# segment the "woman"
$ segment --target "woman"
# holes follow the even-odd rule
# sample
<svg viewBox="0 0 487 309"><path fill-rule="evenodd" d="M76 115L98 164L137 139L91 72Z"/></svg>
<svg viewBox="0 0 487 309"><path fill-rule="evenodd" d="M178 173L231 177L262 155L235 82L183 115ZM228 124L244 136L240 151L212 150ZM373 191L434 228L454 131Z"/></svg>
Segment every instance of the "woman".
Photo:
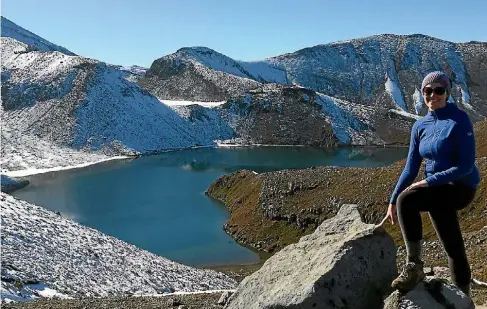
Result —
<svg viewBox="0 0 487 309"><path fill-rule="evenodd" d="M473 199L480 180L479 172L475 164L475 141L472 124L467 114L455 105L447 102L451 89L450 79L443 73L438 71L427 74L423 81L421 89L424 100L429 109L427 115L417 120L412 129L409 152L405 167L392 194L386 217L381 224L389 219L393 225L396 210L407 253L407 262L402 273L392 283L392 288L406 291L411 290L425 277L421 257L422 223L420 212L428 211L438 236L448 256L449 266L453 283L469 296L471 273L456 212L466 207ZM418 182L413 183L418 173L423 159L426 159L425 178Z"/></svg>

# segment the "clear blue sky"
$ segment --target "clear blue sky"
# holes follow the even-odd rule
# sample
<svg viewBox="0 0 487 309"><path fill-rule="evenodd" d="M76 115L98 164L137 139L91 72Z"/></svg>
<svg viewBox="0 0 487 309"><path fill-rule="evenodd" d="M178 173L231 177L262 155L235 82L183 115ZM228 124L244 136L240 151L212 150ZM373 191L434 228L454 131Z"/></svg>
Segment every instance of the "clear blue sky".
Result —
<svg viewBox="0 0 487 309"><path fill-rule="evenodd" d="M187 46L206 46L237 60L258 60L315 45L384 33L405 34L422 33L454 42L487 41L487 0L450 0L430 1L408 0L302 0L298 1L252 0L234 1L230 0L63 0L1 0L2 15L23 27L56 44L63 46L80 55L114 64L127 65L135 64L147 67L156 59Z"/></svg>

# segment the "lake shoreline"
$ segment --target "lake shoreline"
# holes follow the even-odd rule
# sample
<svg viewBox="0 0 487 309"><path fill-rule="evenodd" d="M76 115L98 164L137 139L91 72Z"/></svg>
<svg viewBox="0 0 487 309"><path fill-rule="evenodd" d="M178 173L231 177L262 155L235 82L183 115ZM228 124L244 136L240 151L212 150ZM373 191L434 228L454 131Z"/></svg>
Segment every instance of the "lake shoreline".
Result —
<svg viewBox="0 0 487 309"><path fill-rule="evenodd" d="M304 145L281 145L259 144L231 144L219 143L215 145L197 146L169 149L159 151L149 152L143 154L119 156L110 157L106 159L74 165L36 169L27 169L10 171L2 169L0 174L6 176L15 181L22 183L22 185L14 186L3 192L11 194L10 193L23 188L29 185L27 177L42 174L52 174L57 172L70 171L84 168L116 160L135 160L141 158L160 155L167 153L204 148L226 149L227 148L243 148L266 147L276 148L283 147L309 148L314 149L344 149L351 148L364 149L368 148L373 149L378 149L388 148L392 149L401 148L407 148L408 146L397 144L380 146L382 145L338 145L335 147L311 147Z"/></svg>
<svg viewBox="0 0 487 309"><path fill-rule="evenodd" d="M188 190L182 189L191 181L193 189L188 191L186 195L202 196L212 182L234 170L247 169L262 173L272 170L308 168L315 166L339 165L368 166L381 165L403 156L403 148L389 147L389 150L381 147L335 147L327 149L311 147L283 147L279 145L266 147L248 145L247 149L236 149L228 150L221 147L199 147L182 151L168 150L159 158L154 154L119 158L124 160L131 159L126 163L113 163L94 168L88 167L109 161L105 160L71 168L55 168L36 174L30 171L31 185L26 189L12 195L17 198L45 207L68 218L85 218L80 222L174 261L197 268L226 269L238 273L250 269L257 270L266 259L257 247L244 246L225 229L227 221L220 218L217 225L201 231L222 231L233 241L223 241L222 249L225 254L212 258L209 250L215 249L207 246L203 249L204 255L188 255L191 247L188 242L188 251L184 257L172 249L167 252L164 245L154 245L125 229L119 232L120 228L105 228L103 221L96 219L95 223L89 223L98 208L104 205L109 206L112 220L118 220L123 212L122 208L115 208L109 205L123 202L115 198L122 192L112 188L125 188L135 192L149 188L163 188L171 195L150 193L150 198L144 194L144 205L156 205L165 200L165 196L170 196L171 201L168 205L189 205L200 202L200 198L191 198L187 201L173 198ZM77 192L94 197L112 196L110 200L105 200L97 207L89 207L92 211L65 209L63 205L96 205L99 203L82 197ZM154 217L143 219L153 222L148 229L153 231L164 231L169 225L158 227L156 221L168 216L160 213ZM255 258L248 258L224 243L234 242L254 253ZM129 212L137 218L147 217L148 207L137 210L141 216ZM122 189L125 200L130 200L134 203L140 199L136 193L133 198ZM179 226L170 234L178 237ZM203 201L205 206L211 213L216 212ZM102 175L103 182L97 183L98 175ZM65 198L70 197L70 202L66 204ZM227 210L220 200L221 208ZM173 188L175 181L180 184ZM51 193L43 191L46 187ZM62 195L61 199L53 196ZM180 252L187 249L179 248ZM77 179L83 179L79 184Z"/></svg>
<svg viewBox="0 0 487 309"><path fill-rule="evenodd" d="M242 244L239 244L256 253L259 257L259 261L255 263L247 264L219 265L203 267L197 267L197 268L214 270L225 274L237 281L239 283L246 277L250 275L260 269L263 265L275 252L271 252L257 251L253 248Z"/></svg>

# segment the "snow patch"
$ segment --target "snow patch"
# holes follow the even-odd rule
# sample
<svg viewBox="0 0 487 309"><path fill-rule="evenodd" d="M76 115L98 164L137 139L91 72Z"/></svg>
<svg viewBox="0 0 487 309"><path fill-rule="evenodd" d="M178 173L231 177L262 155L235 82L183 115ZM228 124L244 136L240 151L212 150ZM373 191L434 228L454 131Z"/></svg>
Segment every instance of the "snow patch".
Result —
<svg viewBox="0 0 487 309"><path fill-rule="evenodd" d="M207 108L211 108L223 105L227 101L213 102L209 102L189 101L167 100L163 99L159 99L160 102L168 106L182 106L199 105Z"/></svg>
<svg viewBox="0 0 487 309"><path fill-rule="evenodd" d="M135 294L134 297L163 297L167 296L186 295L190 295L207 294L222 293L226 292L235 293L236 289L228 289L224 290L210 290L206 291L186 292L176 292L172 293L156 294Z"/></svg>
<svg viewBox="0 0 487 309"><path fill-rule="evenodd" d="M413 95L413 100L415 103L415 108L416 114L418 114L419 115L423 109L425 105L424 104L424 100L420 90L417 88L415 88L415 91Z"/></svg>
<svg viewBox="0 0 487 309"><path fill-rule="evenodd" d="M470 104L470 96L469 92L463 89L463 87L461 88L462 98L462 102L465 104Z"/></svg>
<svg viewBox="0 0 487 309"><path fill-rule="evenodd" d="M265 61L261 61L249 62L239 61L242 67L259 81L265 82L269 82L285 84L289 84L287 79L287 75L285 69L281 67L277 64L273 64L272 62Z"/></svg>
<svg viewBox="0 0 487 309"><path fill-rule="evenodd" d="M88 162L70 166L55 167L49 168L38 169L34 168L30 169L10 171L4 170L1 171L7 176L12 177L23 177L36 174L40 174L45 173L57 171L67 170L81 168L92 165L113 160L127 159L133 157L125 156L115 156L93 162ZM3 177L2 180L3 182Z"/></svg>
<svg viewBox="0 0 487 309"><path fill-rule="evenodd" d="M407 108L403 98L401 90L395 81L391 80L391 79L388 75L385 85L386 90L390 95L395 104L404 111L407 111Z"/></svg>
<svg viewBox="0 0 487 309"><path fill-rule="evenodd" d="M460 88L462 96L462 101L461 101L464 106L469 109L473 111L475 111L473 107L470 103L470 96L469 92L462 87Z"/></svg>
<svg viewBox="0 0 487 309"><path fill-rule="evenodd" d="M47 298L55 298L68 299L72 298L68 296L55 290L44 286L42 290L38 290L37 294L38 293L41 296Z"/></svg>
<svg viewBox="0 0 487 309"><path fill-rule="evenodd" d="M417 120L421 118L421 116L416 115L400 110L393 109L389 109L389 113L390 112L409 118L412 119Z"/></svg>
<svg viewBox="0 0 487 309"><path fill-rule="evenodd" d="M322 105L322 109L328 120L332 125L333 130L336 136L340 143L346 144L351 142L352 131L362 131L361 125L359 120L351 113L339 105L337 100L331 97L321 94L317 95L317 103ZM343 100L341 103L344 104Z"/></svg>

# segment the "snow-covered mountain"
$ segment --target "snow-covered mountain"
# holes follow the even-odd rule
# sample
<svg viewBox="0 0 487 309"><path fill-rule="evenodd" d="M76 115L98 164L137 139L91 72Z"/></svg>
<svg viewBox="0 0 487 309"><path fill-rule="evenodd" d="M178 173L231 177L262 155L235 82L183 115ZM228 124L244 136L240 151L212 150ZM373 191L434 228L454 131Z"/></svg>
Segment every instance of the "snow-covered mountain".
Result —
<svg viewBox="0 0 487 309"><path fill-rule="evenodd" d="M205 47L182 48L175 53L156 59L150 68L116 66L52 49L48 51L28 47L34 35L7 20L10 33L29 33L13 37L2 37L2 122L8 135L4 134L7 147L2 148L2 168L11 170L32 167L50 167L38 162L60 162L50 156L44 160L26 160L8 145L18 138L28 143L37 139L60 150L60 159L68 150L80 154L69 156L97 161L101 157L91 158L93 154L105 156L145 153L170 149L213 144L221 139L253 144L293 144L322 146L339 144L376 145L407 143L411 124L421 112L422 102L418 87L424 74L434 69L442 69L452 76L454 83L453 99L476 120L484 118L487 113L487 43L476 42L457 44L421 35L382 35L306 48L293 53L253 62L237 61ZM193 101L195 104L174 104L181 101ZM42 153L28 147L23 147L31 153ZM205 104L201 102L227 102L223 104ZM56 46L39 38L47 46Z"/></svg>
<svg viewBox="0 0 487 309"><path fill-rule="evenodd" d="M141 79L139 84L159 98L173 100L214 101L221 101L259 87L260 83L252 79L254 77L246 73L243 69L237 62L221 54L215 52L208 48L184 48L179 50L175 53L155 60L146 74L145 78Z"/></svg>
<svg viewBox="0 0 487 309"><path fill-rule="evenodd" d="M239 63L205 48L183 48L176 53L155 61L149 70L137 66L127 67L111 65L54 48L50 50L30 47L34 38L46 46L55 46L7 20L6 24L12 33L28 33L29 36L2 37L2 106L0 112L3 140L1 169L12 170L71 165L103 160L107 156L154 152L162 150L214 144L221 140L238 140L244 143L326 145L356 143L360 144L369 143L379 144L390 143L390 139L375 136L370 126L347 127L367 114L356 108L348 112L341 101L330 97L326 107L306 105L307 100L299 93L306 90L301 87L278 84L267 84L262 81L285 81L282 77L283 71L267 63ZM165 104L176 98L202 101L229 102L221 105L190 104ZM308 91L306 95L312 102L321 102L318 92ZM335 118L339 109L342 117ZM267 110L270 105L281 106ZM408 125L400 135L406 134ZM303 131L303 127L309 128L309 132ZM56 151L44 151L51 148Z"/></svg>
<svg viewBox="0 0 487 309"><path fill-rule="evenodd" d="M190 292L210 290L235 289L236 281L223 274L210 270L197 269L174 262L146 251L90 228L81 225L43 208L14 198L4 193L0 193L0 199L2 206L2 240L1 295L2 301L8 299L16 301L51 296L64 297L87 296L104 296L130 294L160 294L178 292Z"/></svg>
<svg viewBox="0 0 487 309"><path fill-rule="evenodd" d="M471 55L473 50L478 48L483 49L483 53L475 57L481 57L487 53L487 43L457 44L422 35L379 35L370 37L348 41L316 46L273 58L270 60L283 66L288 74L290 81L326 94L354 102L370 105L389 105L410 112L414 112L414 106L419 103L415 100L419 85L426 74L434 70L441 70L453 77L453 96L461 106L471 111L473 115L480 113L475 107L480 108L487 103L487 96L475 102L471 102L467 95L475 89L470 89L470 85L481 83L487 83L484 76L469 75L468 64L464 62L465 55ZM384 97L384 91L389 95Z"/></svg>
<svg viewBox="0 0 487 309"><path fill-rule="evenodd" d="M14 39L27 45L27 50L50 51L58 51L67 55L75 55L75 54L63 47L56 45L21 27L20 27L5 17L1 16L1 37L9 37Z"/></svg>
<svg viewBox="0 0 487 309"><path fill-rule="evenodd" d="M70 55L55 51L31 50L27 44L10 37L2 37L2 104L0 115L2 122L2 168L6 170L48 167L53 162L52 157L57 155L61 158L66 158L64 165L83 162L68 160L72 156L66 152L77 152L88 161L96 161L107 155L145 153L169 149L215 144L215 140L233 138L234 132L212 109L208 109L208 117L190 118L183 117L172 108L164 104L133 81L135 74L131 72L135 68L123 68L79 56ZM45 154L39 148L45 149L50 146L36 147L37 142L40 146L47 143L61 152ZM18 157L18 151L23 148L30 154L39 154L31 160L25 155ZM141 68L137 68L137 74L141 74Z"/></svg>
<svg viewBox="0 0 487 309"><path fill-rule="evenodd" d="M256 62L236 61L211 49L199 47L181 49L173 54L157 59L147 72L148 76L160 76L159 81L170 87L170 79L185 82L193 81L182 67L189 63L194 67L201 66L208 68L213 75L221 72L244 79L252 79L258 82L298 85L333 97L358 104L396 109L411 113L416 113L417 107L422 104L418 89L424 75L433 70L443 70L453 77L453 97L460 107L468 111L475 120L483 119L487 114L487 93L483 90L487 87L486 69L487 42L455 43L449 42L423 35L394 35L386 34L342 42L320 45ZM176 99L183 98L160 92L156 95ZM209 97L208 100L225 99L221 90L216 97ZM171 68L170 78L162 72L166 72Z"/></svg>

